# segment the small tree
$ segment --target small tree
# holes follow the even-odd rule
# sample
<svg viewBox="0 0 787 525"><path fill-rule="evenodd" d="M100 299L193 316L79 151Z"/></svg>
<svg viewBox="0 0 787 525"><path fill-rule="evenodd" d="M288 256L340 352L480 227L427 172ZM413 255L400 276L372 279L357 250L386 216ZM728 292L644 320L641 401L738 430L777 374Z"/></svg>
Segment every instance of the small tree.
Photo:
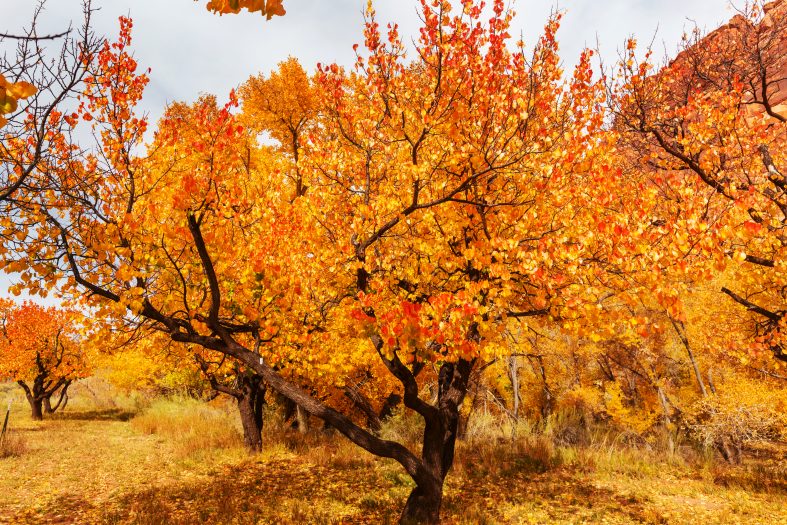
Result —
<svg viewBox="0 0 787 525"><path fill-rule="evenodd" d="M33 420L42 420L45 408L50 414L62 406L67 398L67 390L72 381L84 375L87 370L84 345L79 341L77 317L75 312L51 307L47 308L28 302L19 306L7 300L0 305L0 319L2 323L2 332L0 338L0 375L17 382L24 391L31 408ZM53 406L50 400L57 393L60 400Z"/></svg>

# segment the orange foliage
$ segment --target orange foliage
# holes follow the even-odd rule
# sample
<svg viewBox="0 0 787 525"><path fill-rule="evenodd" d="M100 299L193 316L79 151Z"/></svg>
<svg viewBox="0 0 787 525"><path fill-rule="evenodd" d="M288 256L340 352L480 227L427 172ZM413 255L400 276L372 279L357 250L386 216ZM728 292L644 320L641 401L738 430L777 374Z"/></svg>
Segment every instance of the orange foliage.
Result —
<svg viewBox="0 0 787 525"><path fill-rule="evenodd" d="M75 379L86 375L90 369L86 358L88 345L80 331L80 316L72 311L58 309L51 307L44 307L28 302L18 306L9 301L3 300L0 306L2 310L2 337L0 341L0 376L13 381L32 381L40 374L45 374L50 381L56 382L61 378Z"/></svg>
<svg viewBox="0 0 787 525"><path fill-rule="evenodd" d="M221 15L229 13L237 14L243 9L253 12L258 12L269 20L274 16L283 16L286 12L283 6L283 0L210 0L206 6L208 10Z"/></svg>
<svg viewBox="0 0 787 525"><path fill-rule="evenodd" d="M64 394L71 382L89 374L91 363L89 357L91 344L81 327L81 316L73 311L40 306L29 302L19 305L7 300L0 300L0 318L2 325L0 336L0 378L17 382L24 390L33 412L33 419L42 419L42 403L48 402L49 398L59 391Z"/></svg>
<svg viewBox="0 0 787 525"><path fill-rule="evenodd" d="M18 100L28 98L32 96L37 92L37 88L28 82L22 81L14 83L9 81L0 73L0 126L5 125L6 119L2 116L5 114L15 112L18 106Z"/></svg>
<svg viewBox="0 0 787 525"><path fill-rule="evenodd" d="M90 76L79 107L65 118L71 127L89 126L99 140L92 151L77 150L64 133L54 136L55 151L42 171L54 188L19 200L17 221L5 227L3 268L23 273L21 286L40 294L52 289L75 298L114 328L145 328L178 344L176 359L216 357L216 374L230 376L245 368L373 453L398 459L424 494L439 495L451 463L459 413L475 370L502 357L527 356L546 416L561 393L564 405L587 405L599 416L642 433L681 412L676 400L709 396L696 348L716 356L707 340L719 323L739 329L732 313L716 305L702 282L764 290L762 309L728 289L727 295L769 320L751 339L735 330L737 342L781 356L783 227L784 122L769 112L755 117L743 110L753 96L741 81L697 83L717 69L706 52L694 62L677 61L654 76L650 65L637 63L631 41L612 86L594 79L588 50L568 79L561 69L556 36L561 15L552 17L531 51L509 37L512 12L495 0L489 20L481 2L420 1L424 23L411 60L395 24L382 31L371 6L366 10L365 47L351 70L323 64L311 78L292 58L267 77L252 77L224 106L209 94L190 104L172 103L159 124L153 142L142 148L147 122L134 112L148 80L129 53L131 21L122 17L119 42L106 45L89 66ZM423 456L378 437L327 405L351 412L344 396L378 411L393 390L427 422ZM209 2L215 12L261 11L269 17L280 13L281 2ZM419 397L425 382L437 383L437 403ZM740 271L733 261L755 262L755 270ZM554 341L544 352L538 338Z"/></svg>

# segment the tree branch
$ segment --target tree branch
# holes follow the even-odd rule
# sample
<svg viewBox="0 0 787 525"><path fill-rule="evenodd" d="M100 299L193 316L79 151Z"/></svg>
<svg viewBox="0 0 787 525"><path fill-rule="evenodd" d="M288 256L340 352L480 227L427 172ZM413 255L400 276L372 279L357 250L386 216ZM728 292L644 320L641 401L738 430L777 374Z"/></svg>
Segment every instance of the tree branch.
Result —
<svg viewBox="0 0 787 525"><path fill-rule="evenodd" d="M743 298L725 287L721 287L721 291L732 298L736 302L744 306L749 310L765 317L774 322L778 322L782 319L782 314L776 313L759 306Z"/></svg>

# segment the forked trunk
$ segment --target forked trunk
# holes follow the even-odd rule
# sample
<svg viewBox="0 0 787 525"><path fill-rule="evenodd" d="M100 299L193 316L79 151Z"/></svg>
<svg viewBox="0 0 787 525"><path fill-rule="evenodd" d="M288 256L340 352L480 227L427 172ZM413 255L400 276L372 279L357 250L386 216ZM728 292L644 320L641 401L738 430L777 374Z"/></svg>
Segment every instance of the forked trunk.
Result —
<svg viewBox="0 0 787 525"><path fill-rule="evenodd" d="M52 397L58 392L55 391L44 398L44 409L47 414L52 414L59 409L65 409L68 401L68 389L71 383L71 379L64 382L59 394L57 403L53 406L51 402Z"/></svg>
<svg viewBox="0 0 787 525"><path fill-rule="evenodd" d="M444 481L453 464L459 421L459 409L467 392L469 376L472 369L472 362L461 360L456 363L446 363L441 366L438 377L438 401L434 411L429 410L423 415L425 420L422 455L423 464L431 475L419 481L409 496L400 519L401 524L439 524L440 511Z"/></svg>
<svg viewBox="0 0 787 525"><path fill-rule="evenodd" d="M262 377L267 385L294 403L301 406L306 412L327 422L359 446L377 456L394 459L404 467L416 484L400 518L400 523L438 523L443 482L452 465L458 424L459 408L467 392L468 380L475 361L461 359L455 363L444 363L440 369L438 381L439 388L437 405L430 404L418 398L418 387L413 372L394 356L394 360L386 359L384 355L380 354L385 364L404 385L404 402L407 407L419 413L425 420L424 448L420 458L411 453L406 447L395 441L381 439L355 423L349 418L311 397L307 392L283 379L275 370L259 359L259 355L238 344L233 344L218 347L225 354L237 359ZM381 340L375 343L378 348L382 347ZM177 337L176 341L188 339Z"/></svg>

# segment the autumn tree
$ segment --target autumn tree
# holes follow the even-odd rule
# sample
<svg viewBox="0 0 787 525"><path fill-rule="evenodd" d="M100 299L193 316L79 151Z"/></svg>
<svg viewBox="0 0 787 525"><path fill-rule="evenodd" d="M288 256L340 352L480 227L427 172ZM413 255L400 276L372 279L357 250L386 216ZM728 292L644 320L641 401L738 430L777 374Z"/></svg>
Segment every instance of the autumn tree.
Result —
<svg viewBox="0 0 787 525"><path fill-rule="evenodd" d="M51 307L47 308L28 302L18 305L4 299L2 306L2 338L0 342L0 375L16 382L24 391L31 408L33 420L42 420L44 409L51 414L67 401L67 391L71 383L88 373L87 348L80 333L79 316L74 312ZM57 394L58 400L54 407L50 403L50 399Z"/></svg>
<svg viewBox="0 0 787 525"><path fill-rule="evenodd" d="M437 522L445 479L453 463L460 411L474 367L499 348L510 320L540 317L574 328L585 313L603 310L609 287L607 264L624 264L642 245L631 241L617 210L607 205L614 196L608 185L622 177L605 157L609 144L599 140L601 86L593 81L587 51L571 79L563 80L555 37L559 16L550 20L544 35L528 54L522 44L511 46L508 31L513 14L497 1L487 13L480 3L422 2L423 26L413 60L409 60L395 24L383 35L371 8L366 21L365 48L352 72L330 65L318 70L316 124L302 136L275 123L276 106L262 107L259 127L278 141L278 147L260 146L234 113L234 96L224 108L208 96L192 106L172 105L146 153L141 148L146 122L133 113L147 80L129 53L131 21L122 18L120 42L105 45L92 63L82 106L66 121L72 126L89 124L100 141L88 152L65 147L41 175L57 181L56 190L19 203L18 234L5 247L16 250L4 264L7 270L21 270L25 286L36 293L57 285L62 293L80 297L95 314L160 332L175 341L221 354L260 376L269 387L330 425L370 453L398 461L416 483L402 513L402 522ZM364 369L398 384L405 406L425 420L420 452L384 439L320 399L324 390L342 386ZM420 397L425 377L436 380L436 400Z"/></svg>
<svg viewBox="0 0 787 525"><path fill-rule="evenodd" d="M656 71L649 61L637 62L634 42L629 43L610 98L620 136L622 157L629 157L647 186L658 188L662 210L671 209L672 216L654 217L665 223L687 225L672 253L664 252L665 260L683 257L691 265L705 268L707 274L719 273L728 265L736 266L737 282L720 290L752 316L748 336L742 343L742 351L755 359L767 352L778 360L785 361L781 332L784 317L782 260L785 213L785 160L783 156L785 139L784 86L787 81L787 49L784 1L753 5L723 27L704 37L698 31L686 39L681 52L671 63ZM715 242L698 246L694 241L699 235Z"/></svg>
<svg viewBox="0 0 787 525"><path fill-rule="evenodd" d="M289 178L294 188L292 199L305 195L308 188L305 184L301 164L301 159L304 146L317 123L318 105L317 87L295 58L289 58L278 66L267 78L262 75L252 77L240 88L239 93L243 106L243 111L239 118L241 123L252 132L269 134L277 146L277 152L288 161L289 168L284 171L283 175Z"/></svg>

